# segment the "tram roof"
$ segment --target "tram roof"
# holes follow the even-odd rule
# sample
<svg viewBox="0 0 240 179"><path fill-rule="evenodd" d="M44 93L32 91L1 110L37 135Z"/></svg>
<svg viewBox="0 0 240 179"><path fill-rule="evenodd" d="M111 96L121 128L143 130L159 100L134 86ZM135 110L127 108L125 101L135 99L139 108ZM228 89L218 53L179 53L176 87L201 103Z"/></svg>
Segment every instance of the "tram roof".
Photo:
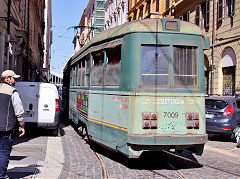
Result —
<svg viewBox="0 0 240 179"><path fill-rule="evenodd" d="M180 23L180 27L178 32L174 31L175 32L171 31L163 30L162 19L145 19L143 20L133 21L129 23L126 23L122 25L116 27L102 32L94 36L94 37L91 41L86 44L75 54L70 58L70 60L75 58L79 55L86 49L95 44L98 43L102 42L108 39L114 39L118 37L123 36L126 34L132 33L143 32L149 32L147 33L153 32L153 33L157 32L174 33L193 34L202 36L202 32L201 29L197 25L184 21L180 21L177 19L170 19L168 20L175 21L173 20L181 22Z"/></svg>

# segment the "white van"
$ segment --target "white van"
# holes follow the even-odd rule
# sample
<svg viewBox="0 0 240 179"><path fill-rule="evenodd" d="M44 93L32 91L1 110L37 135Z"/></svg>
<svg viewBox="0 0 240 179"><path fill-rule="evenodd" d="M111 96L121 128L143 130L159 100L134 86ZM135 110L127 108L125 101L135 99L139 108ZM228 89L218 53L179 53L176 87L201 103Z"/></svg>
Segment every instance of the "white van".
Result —
<svg viewBox="0 0 240 179"><path fill-rule="evenodd" d="M60 111L59 108L59 98L57 89L55 85L50 83L34 82L16 82L15 88L17 89L19 93L22 100L24 111L25 111L24 116L24 120L26 125L31 125L43 128L52 129L54 135L58 135L58 128Z"/></svg>

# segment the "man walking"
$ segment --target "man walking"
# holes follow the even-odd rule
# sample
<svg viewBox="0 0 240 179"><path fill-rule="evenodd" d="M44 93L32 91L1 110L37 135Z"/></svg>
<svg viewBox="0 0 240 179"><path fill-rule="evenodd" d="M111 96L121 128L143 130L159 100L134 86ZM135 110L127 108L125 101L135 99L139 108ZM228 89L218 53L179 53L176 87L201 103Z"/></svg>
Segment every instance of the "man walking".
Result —
<svg viewBox="0 0 240 179"><path fill-rule="evenodd" d="M21 100L17 91L13 86L15 85L15 79L20 77L21 76L15 74L12 70L6 70L1 74L0 93L0 178L9 178L6 174L7 169L9 161L10 154L12 149L13 139L13 132L14 128L17 123L18 120L19 123L19 137L23 136L25 134L23 117L24 111Z"/></svg>

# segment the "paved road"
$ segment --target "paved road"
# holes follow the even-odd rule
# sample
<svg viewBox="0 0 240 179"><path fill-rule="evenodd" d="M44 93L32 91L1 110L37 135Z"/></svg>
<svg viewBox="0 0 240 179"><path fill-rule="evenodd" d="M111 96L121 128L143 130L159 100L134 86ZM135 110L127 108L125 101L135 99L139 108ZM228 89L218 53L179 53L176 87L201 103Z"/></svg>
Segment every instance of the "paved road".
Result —
<svg viewBox="0 0 240 179"><path fill-rule="evenodd" d="M16 139L11 156L8 171L9 176L16 178L72 178L89 179L93 178L97 179L106 178L112 179L155 178L222 178L240 178L240 149L235 148L235 143L226 140L218 141L222 138L214 138L208 142L202 156L193 155L189 152L185 151L181 154L182 158L159 152L147 154L140 160L134 160L130 162L120 155L93 145L90 146L70 125L62 126L61 132L61 136L57 137L53 137L41 130L35 131L31 134L20 139Z"/></svg>

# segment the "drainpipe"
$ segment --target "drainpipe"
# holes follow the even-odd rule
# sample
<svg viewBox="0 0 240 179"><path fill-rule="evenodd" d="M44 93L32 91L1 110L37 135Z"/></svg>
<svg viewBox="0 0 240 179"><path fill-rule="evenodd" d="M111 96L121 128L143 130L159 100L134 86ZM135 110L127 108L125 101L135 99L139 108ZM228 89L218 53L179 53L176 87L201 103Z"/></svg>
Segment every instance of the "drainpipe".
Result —
<svg viewBox="0 0 240 179"><path fill-rule="evenodd" d="M214 81L214 56L215 40L215 0L213 0L213 15L212 30L212 62L211 77L211 85L210 94L213 95L213 91L214 87L213 89Z"/></svg>
<svg viewBox="0 0 240 179"><path fill-rule="evenodd" d="M30 0L26 1L28 2L27 7L27 42L26 49L27 59L25 61L25 68L23 74L24 72L24 80L27 81L28 81L28 71L29 55L29 50L30 52L29 47L29 40L30 42L29 36L30 26L29 22L30 24L30 18L29 20L30 16Z"/></svg>
<svg viewBox="0 0 240 179"><path fill-rule="evenodd" d="M10 44L9 46L10 41L9 43L10 39L10 22L11 8L11 0L8 0L8 5L7 20L7 37L8 37L7 41L8 39L6 47L7 53L6 52L7 56L7 69L9 69L9 59L10 61L9 56L9 52Z"/></svg>
<svg viewBox="0 0 240 179"><path fill-rule="evenodd" d="M7 20L8 18L7 23L7 32L10 36L10 22L11 8L11 0L8 0L8 9Z"/></svg>

